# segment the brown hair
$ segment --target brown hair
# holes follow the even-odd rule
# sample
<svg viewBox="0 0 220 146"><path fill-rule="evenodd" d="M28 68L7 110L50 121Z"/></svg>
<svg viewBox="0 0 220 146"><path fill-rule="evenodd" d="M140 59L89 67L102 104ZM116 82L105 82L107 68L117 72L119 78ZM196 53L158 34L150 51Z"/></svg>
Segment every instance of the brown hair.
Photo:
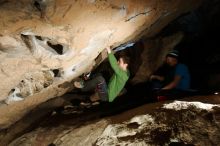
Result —
<svg viewBox="0 0 220 146"><path fill-rule="evenodd" d="M120 58L122 58L124 62L125 63L129 65L130 63L130 58L127 56L120 56Z"/></svg>
<svg viewBox="0 0 220 146"><path fill-rule="evenodd" d="M126 65L127 63L127 70L130 70L130 58L127 56L122 56L118 57L121 58Z"/></svg>

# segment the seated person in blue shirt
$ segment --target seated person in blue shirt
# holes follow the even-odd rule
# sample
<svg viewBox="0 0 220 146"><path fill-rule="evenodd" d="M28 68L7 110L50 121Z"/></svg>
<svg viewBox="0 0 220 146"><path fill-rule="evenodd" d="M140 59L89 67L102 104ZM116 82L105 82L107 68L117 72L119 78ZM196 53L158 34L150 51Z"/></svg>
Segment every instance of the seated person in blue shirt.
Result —
<svg viewBox="0 0 220 146"><path fill-rule="evenodd" d="M167 74L172 74L172 79L167 83L161 87L161 90L169 90L173 89L182 91L186 91L190 89L190 74L187 66L181 63L179 63L179 54L177 50L174 50L167 54L165 62L170 68L169 73ZM151 80L156 80L161 82L162 83L165 79L166 81L166 76L154 75L150 76Z"/></svg>

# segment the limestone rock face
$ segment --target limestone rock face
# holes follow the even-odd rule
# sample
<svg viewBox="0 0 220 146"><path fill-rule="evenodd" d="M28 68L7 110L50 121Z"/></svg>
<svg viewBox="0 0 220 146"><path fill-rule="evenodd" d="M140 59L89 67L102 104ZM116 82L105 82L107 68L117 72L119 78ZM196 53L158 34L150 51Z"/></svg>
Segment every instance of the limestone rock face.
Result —
<svg viewBox="0 0 220 146"><path fill-rule="evenodd" d="M29 111L41 103L46 101L51 98L62 95L71 88L71 81L83 73L91 69L95 63L95 58L103 51L105 47L112 45L116 47L122 44L135 41L144 35L148 37L154 36L157 33L167 24L179 15L195 8L200 4L200 0L172 0L168 1L160 0L103 0L21 0L17 1L11 0L0 0L0 68L0 98L1 102L0 111L0 128L5 128L18 120Z"/></svg>

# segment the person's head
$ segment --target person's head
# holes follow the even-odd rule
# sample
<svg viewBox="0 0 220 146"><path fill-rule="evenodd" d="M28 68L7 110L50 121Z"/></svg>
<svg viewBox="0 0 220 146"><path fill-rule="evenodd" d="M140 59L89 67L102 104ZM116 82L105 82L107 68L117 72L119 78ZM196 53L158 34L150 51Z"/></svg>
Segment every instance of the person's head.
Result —
<svg viewBox="0 0 220 146"><path fill-rule="evenodd" d="M128 71L129 59L127 56L121 56L118 60L118 64L121 69L126 71L127 69Z"/></svg>
<svg viewBox="0 0 220 146"><path fill-rule="evenodd" d="M179 52L177 50L173 50L167 54L166 57L166 64L167 64L172 67L177 65L178 63Z"/></svg>

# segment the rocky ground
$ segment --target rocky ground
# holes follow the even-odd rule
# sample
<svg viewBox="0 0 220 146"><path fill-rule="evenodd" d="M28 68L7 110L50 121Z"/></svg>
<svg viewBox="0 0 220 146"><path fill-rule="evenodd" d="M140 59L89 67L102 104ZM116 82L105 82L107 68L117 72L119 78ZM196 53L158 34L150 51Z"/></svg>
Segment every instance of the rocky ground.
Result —
<svg viewBox="0 0 220 146"><path fill-rule="evenodd" d="M42 145L58 146L89 145L150 145L154 146L161 145L205 145L209 146L216 145L220 145L220 96L216 95L211 96L201 96L186 98L179 100L162 102L147 104L125 111L130 105L138 105L141 100L137 99L139 102L128 103L124 102L125 108L122 103L107 104L103 104L92 106L83 107L75 106L66 106L51 113L46 120L41 121L35 129L26 133L10 143L11 146Z"/></svg>

